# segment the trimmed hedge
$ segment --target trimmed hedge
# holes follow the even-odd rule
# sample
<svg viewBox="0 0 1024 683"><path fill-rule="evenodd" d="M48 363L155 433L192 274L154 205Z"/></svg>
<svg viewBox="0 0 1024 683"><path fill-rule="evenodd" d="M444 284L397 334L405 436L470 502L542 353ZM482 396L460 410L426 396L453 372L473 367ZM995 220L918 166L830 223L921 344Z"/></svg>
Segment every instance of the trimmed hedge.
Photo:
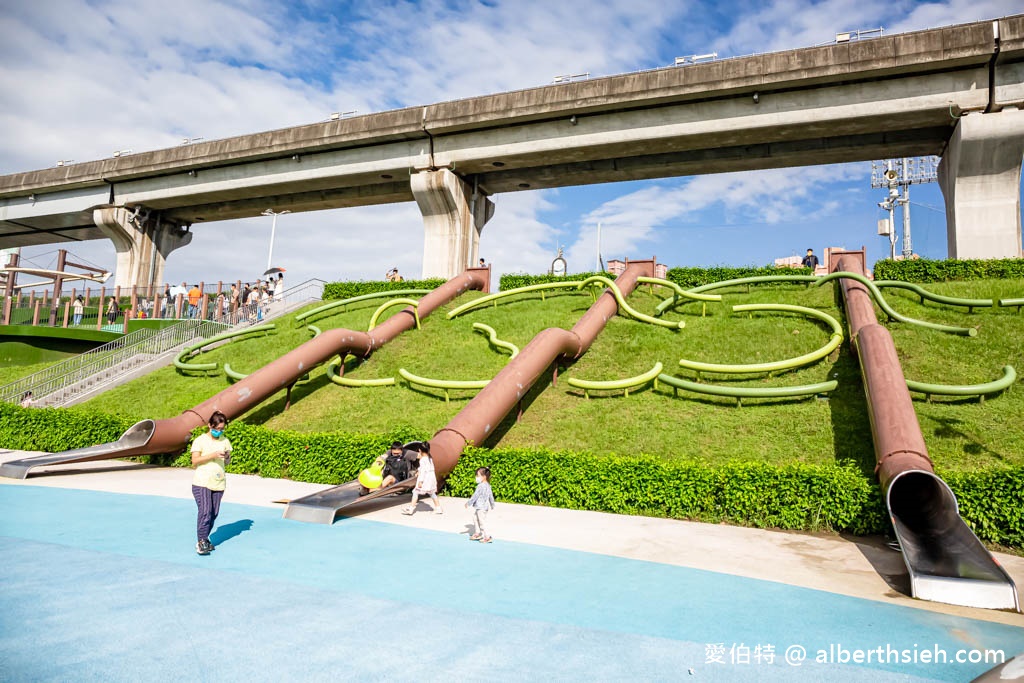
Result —
<svg viewBox="0 0 1024 683"><path fill-rule="evenodd" d="M758 276L791 275L812 275L811 269L803 267L793 268L786 267L782 268L769 265L762 267L751 266L745 267L731 267L721 266L705 268L695 267L673 267L668 270L666 278L686 289L721 281L740 278Z"/></svg>
<svg viewBox="0 0 1024 683"><path fill-rule="evenodd" d="M585 273L581 273L562 275L557 275L543 274L539 275L519 274L505 274L500 277L499 284L499 290L503 291L536 284L544 284L554 282L585 280L587 278L596 275L600 275L612 278L615 277L607 272L589 272Z"/></svg>
<svg viewBox="0 0 1024 683"><path fill-rule="evenodd" d="M475 468L488 465L499 501L746 525L761 528L840 531L861 534L886 532L888 523L877 482L850 463L823 465L796 463L780 466L756 462L729 463L712 467L696 461L667 462L646 456L598 456L584 452L557 452L541 448L469 448L447 480L445 489L450 495L467 496L473 491ZM328 484L350 481L394 440L409 441L426 437L404 427L386 435L280 432L238 422L226 429L235 451L228 471ZM941 473L957 497L962 515L982 540L1024 549L1024 467ZM113 441L134 421L127 418L94 414L72 409L26 409L10 404L0 404L0 446L15 449L56 451ZM172 454L175 466L189 466L188 453Z"/></svg>
<svg viewBox="0 0 1024 683"><path fill-rule="evenodd" d="M435 289L446 281L441 278L431 278L422 280L408 280L400 282L376 281L345 281L328 283L324 285L322 299L325 301L340 300L362 295L386 291L410 289Z"/></svg>
<svg viewBox="0 0 1024 683"><path fill-rule="evenodd" d="M875 280L896 280L919 283L989 279L1024 278L1024 259L1018 258L1009 259L966 259L962 260L952 259L943 260L917 259L896 261L888 259L876 261L873 271Z"/></svg>

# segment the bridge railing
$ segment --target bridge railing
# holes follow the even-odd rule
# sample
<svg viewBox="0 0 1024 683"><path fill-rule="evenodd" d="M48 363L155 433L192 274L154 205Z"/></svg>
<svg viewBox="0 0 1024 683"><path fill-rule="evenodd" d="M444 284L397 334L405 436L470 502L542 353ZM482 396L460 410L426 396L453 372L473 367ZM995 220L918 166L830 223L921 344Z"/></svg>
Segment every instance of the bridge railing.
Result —
<svg viewBox="0 0 1024 683"><path fill-rule="evenodd" d="M210 284L200 283L188 288L166 285L161 288L138 287L126 288L91 287L64 289L59 300L54 301L52 289L20 291L4 299L0 315L0 324L22 326L43 326L98 330L127 333L132 325L128 321L146 319L194 319L236 324L247 319L262 319L272 304L299 300L309 296L312 300L322 298L323 280L311 279L290 288L275 297L269 288L259 288L253 297L243 298L248 284L256 290L256 283L235 282ZM76 299L80 303L81 315L77 314ZM111 299L118 305L111 311Z"/></svg>
<svg viewBox="0 0 1024 683"><path fill-rule="evenodd" d="M99 381L112 382L119 377L176 350L186 344L215 335L233 327L244 327L256 322L278 316L305 304L322 299L324 280L311 279L287 290L275 300L241 309L241 313L228 309L217 315L211 310L207 319L186 319L159 330L140 329L90 351L53 365L0 388L0 401L20 402L27 392L32 392L33 405L62 405L83 391L93 389ZM81 386L88 380L102 375L102 379L87 386Z"/></svg>

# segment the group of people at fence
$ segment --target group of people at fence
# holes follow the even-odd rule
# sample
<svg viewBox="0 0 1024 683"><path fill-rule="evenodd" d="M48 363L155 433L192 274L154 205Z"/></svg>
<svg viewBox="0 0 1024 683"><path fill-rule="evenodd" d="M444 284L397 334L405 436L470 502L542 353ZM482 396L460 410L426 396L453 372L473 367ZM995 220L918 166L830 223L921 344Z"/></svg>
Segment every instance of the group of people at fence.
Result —
<svg viewBox="0 0 1024 683"><path fill-rule="evenodd" d="M199 318L220 320L235 323L244 320L256 321L262 320L269 304L282 298L284 291L283 273L275 277L271 276L266 282L258 278L255 283L232 283L228 291L206 295L204 308L204 293L197 283L184 293L186 283L182 283L177 295L173 295L169 284L165 289L160 314L164 318L178 317L192 319Z"/></svg>

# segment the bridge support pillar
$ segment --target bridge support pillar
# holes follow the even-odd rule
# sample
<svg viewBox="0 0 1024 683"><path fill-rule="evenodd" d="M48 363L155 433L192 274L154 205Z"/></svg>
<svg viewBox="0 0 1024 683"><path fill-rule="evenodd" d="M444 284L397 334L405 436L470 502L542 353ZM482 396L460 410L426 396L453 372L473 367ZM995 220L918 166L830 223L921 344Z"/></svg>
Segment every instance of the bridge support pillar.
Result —
<svg viewBox="0 0 1024 683"><path fill-rule="evenodd" d="M114 287L144 287L148 289L147 296L153 296L153 287L162 283L167 256L174 250L190 243L192 236L187 226L161 218L160 213L127 209L123 207L111 207L93 210L93 220L103 233L114 242L117 255L116 273Z"/></svg>
<svg viewBox="0 0 1024 683"><path fill-rule="evenodd" d="M939 166L939 181L945 200L947 223L948 257L961 259L976 258L1009 258L1022 256L1020 187L1022 159L1024 152L1024 111L1008 109L995 113L972 113L959 119Z"/></svg>
<svg viewBox="0 0 1024 683"><path fill-rule="evenodd" d="M482 191L468 183L448 169L420 171L411 175L411 189L424 218L425 236L422 277L451 278L467 268L475 266L478 258L480 234L484 225L493 216L494 204Z"/></svg>

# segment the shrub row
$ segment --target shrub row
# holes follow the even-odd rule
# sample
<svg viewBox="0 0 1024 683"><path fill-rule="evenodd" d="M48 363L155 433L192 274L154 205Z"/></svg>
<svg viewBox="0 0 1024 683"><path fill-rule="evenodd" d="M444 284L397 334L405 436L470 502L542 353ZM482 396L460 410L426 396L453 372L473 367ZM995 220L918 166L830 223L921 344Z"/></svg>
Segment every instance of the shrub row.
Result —
<svg viewBox="0 0 1024 683"><path fill-rule="evenodd" d="M874 266L874 279L879 280L896 280L920 283L987 279L1024 278L1024 259L1018 258L1009 259L971 259L959 260L955 259L941 260L919 259L895 261L888 259L877 261Z"/></svg>
<svg viewBox="0 0 1024 683"><path fill-rule="evenodd" d="M752 266L746 267L731 267L721 266L705 268L697 267L676 267L668 269L666 278L686 289L721 281L755 276L792 275L806 275L811 274L811 270L803 267L795 268L779 268L772 265L761 267Z"/></svg>
<svg viewBox="0 0 1024 683"><path fill-rule="evenodd" d="M539 275L519 274L505 274L500 277L499 284L500 291L505 291L521 287L538 284L544 284L554 282L583 280L594 275L601 275L611 278L615 277L607 272L588 272L563 275L557 275L543 274Z"/></svg>
<svg viewBox="0 0 1024 683"><path fill-rule="evenodd" d="M431 278L422 280L408 280L400 282L376 281L347 281L325 283L322 297L324 301L340 300L362 295L386 291L410 289L435 289L446 281L441 278Z"/></svg>
<svg viewBox="0 0 1024 683"><path fill-rule="evenodd" d="M885 532L888 522L877 483L858 468L849 464L817 465L798 463L779 465L751 462L711 466L693 461L668 462L645 456L598 456L584 452L557 452L542 448L469 448L445 483L448 494L467 497L474 488L474 471L481 465L490 466L496 495L500 501L736 524L764 528L841 531L861 534ZM328 484L351 480L394 440L408 441L427 436L405 429L384 435L274 431L261 426L233 423L226 429L235 453L228 471ZM961 514L983 540L1017 548L1024 546L1024 467L945 473L943 477L958 497ZM116 440L132 422L126 418L99 415L73 409L27 409L0 403L0 442L5 448L56 451ZM152 460L187 467L189 458L185 452Z"/></svg>

